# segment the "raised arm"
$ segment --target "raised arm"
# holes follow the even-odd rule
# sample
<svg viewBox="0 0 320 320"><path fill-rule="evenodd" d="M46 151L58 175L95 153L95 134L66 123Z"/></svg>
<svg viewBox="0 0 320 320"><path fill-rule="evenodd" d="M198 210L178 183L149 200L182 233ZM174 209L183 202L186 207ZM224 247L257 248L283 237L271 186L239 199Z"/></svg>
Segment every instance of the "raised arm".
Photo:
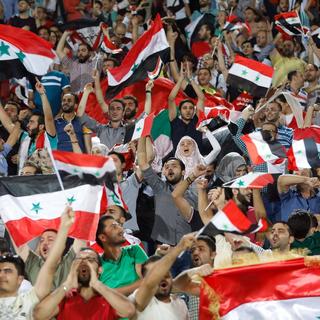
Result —
<svg viewBox="0 0 320 320"><path fill-rule="evenodd" d="M278 192L281 193L287 192L290 187L299 184L306 184L314 188L315 188L319 187L319 183L320 183L318 178L313 178L302 176L295 175L291 174L287 174L285 175L281 175L278 179L277 185L278 189Z"/></svg>
<svg viewBox="0 0 320 320"><path fill-rule="evenodd" d="M174 32L171 25L168 26L167 34L167 38L170 48L170 58L169 63L171 75L174 81L174 82L178 82L179 78L179 72L176 60L175 59L175 43L179 35L178 32Z"/></svg>
<svg viewBox="0 0 320 320"><path fill-rule="evenodd" d="M138 290L135 296L136 309L141 312L146 308L152 298L155 294L158 286L160 282L165 276L168 272L178 256L181 253L192 246L195 240L195 236L192 234L188 234L183 236L178 245L174 247L160 260L154 263L154 266L147 273L143 280L141 285Z"/></svg>
<svg viewBox="0 0 320 320"><path fill-rule="evenodd" d="M213 211L211 208L207 208L209 203L208 200L207 188L208 186L208 180L206 179L202 179L197 181L198 199L198 208L199 214L203 224L206 225L212 218L214 214L213 215Z"/></svg>
<svg viewBox="0 0 320 320"><path fill-rule="evenodd" d="M205 164L208 165L212 163L216 158L220 152L221 151L221 147L219 143L211 131L207 129L206 132L206 136L208 139L212 147L212 151L204 158Z"/></svg>
<svg viewBox="0 0 320 320"><path fill-rule="evenodd" d="M93 77L95 85L95 92L97 100L104 114L107 114L109 110L109 107L104 98L104 97L101 86L100 78L100 74L98 70L96 68L93 72ZM83 111L84 113L84 110Z"/></svg>
<svg viewBox="0 0 320 320"><path fill-rule="evenodd" d="M65 43L67 38L71 33L71 31L67 31L66 29L62 35L58 43L56 50L57 54L61 61L66 55L66 53L64 51Z"/></svg>
<svg viewBox="0 0 320 320"><path fill-rule="evenodd" d="M75 218L74 213L70 206L66 208L61 217L60 227L59 228L56 239L44 264L41 268L34 286L37 295L40 300L50 293L55 272L64 250L67 237L70 228L73 223Z"/></svg>
<svg viewBox="0 0 320 320"><path fill-rule="evenodd" d="M56 129L53 116L51 107L49 101L47 97L45 88L44 87L38 79L36 79L37 81L35 87L40 96L42 104L44 116L45 128L46 132L52 137L56 137Z"/></svg>
<svg viewBox="0 0 320 320"><path fill-rule="evenodd" d="M184 197L184 195L190 185L200 176L204 174L205 174L206 168L206 167L202 165L197 165L194 169L190 176L189 175L186 179L179 182L172 193L173 200L176 206L179 210L182 215L188 223L191 220L193 212L193 208L190 204Z"/></svg>
<svg viewBox="0 0 320 320"><path fill-rule="evenodd" d="M21 131L20 124L18 121L13 128L13 130L10 134L6 142L6 143L12 147L16 144L20 136Z"/></svg>
<svg viewBox="0 0 320 320"><path fill-rule="evenodd" d="M80 117L85 113L86 106L88 98L90 94L90 93L94 92L93 88L92 83L89 83L85 85L83 94L79 103L77 111L77 116Z"/></svg>
<svg viewBox="0 0 320 320"><path fill-rule="evenodd" d="M137 152L137 156L138 164L141 170L145 170L149 168L150 166L147 160L146 143L146 137L140 137L138 141Z"/></svg>
<svg viewBox="0 0 320 320"><path fill-rule="evenodd" d="M0 101L0 121L6 130L10 133L14 130L15 125L14 124L11 120L10 118L5 111Z"/></svg>
<svg viewBox="0 0 320 320"><path fill-rule="evenodd" d="M82 153L82 151L79 145L76 134L75 133L72 123L68 123L64 128L64 130L68 135L70 139L72 145L72 149L74 153Z"/></svg>
<svg viewBox="0 0 320 320"><path fill-rule="evenodd" d="M149 80L147 84L146 85L146 98L144 107L144 111L146 114L150 114L151 113L152 103L152 89L154 86L154 84L153 80Z"/></svg>
<svg viewBox="0 0 320 320"><path fill-rule="evenodd" d="M189 81L193 88L196 93L198 100L197 99L196 110L198 115L199 111L204 111L204 108L205 96L199 85L196 83L195 79L192 78L192 73L189 67L189 65L187 65L187 76Z"/></svg>

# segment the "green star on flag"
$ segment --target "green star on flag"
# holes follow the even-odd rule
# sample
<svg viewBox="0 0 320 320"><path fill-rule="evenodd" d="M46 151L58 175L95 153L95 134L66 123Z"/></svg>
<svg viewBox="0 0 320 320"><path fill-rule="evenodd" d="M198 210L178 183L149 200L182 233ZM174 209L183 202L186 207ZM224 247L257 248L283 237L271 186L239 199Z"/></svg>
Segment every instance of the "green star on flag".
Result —
<svg viewBox="0 0 320 320"><path fill-rule="evenodd" d="M120 205L121 207L121 203L115 194L112 194L111 196L112 200L115 204L116 205Z"/></svg>
<svg viewBox="0 0 320 320"><path fill-rule="evenodd" d="M100 171L97 171L95 174L95 176L99 177L100 175Z"/></svg>
<svg viewBox="0 0 320 320"><path fill-rule="evenodd" d="M132 73L134 73L138 67L140 65L135 63L131 69Z"/></svg>
<svg viewBox="0 0 320 320"><path fill-rule="evenodd" d="M248 73L248 71L246 70L242 70L241 74L242 76L246 76Z"/></svg>
<svg viewBox="0 0 320 320"><path fill-rule="evenodd" d="M255 79L255 81L259 81L260 79L260 75L257 75Z"/></svg>
<svg viewBox="0 0 320 320"><path fill-rule="evenodd" d="M24 58L25 60L26 55L21 51L20 52L16 52L16 54L20 61L23 62Z"/></svg>
<svg viewBox="0 0 320 320"><path fill-rule="evenodd" d="M139 131L143 128L139 127L135 130L138 131Z"/></svg>
<svg viewBox="0 0 320 320"><path fill-rule="evenodd" d="M71 196L73 197L67 198L68 203L71 204L77 200L74 198L74 195Z"/></svg>
<svg viewBox="0 0 320 320"><path fill-rule="evenodd" d="M272 155L271 154L267 154L266 157L268 159L270 159Z"/></svg>
<svg viewBox="0 0 320 320"><path fill-rule="evenodd" d="M5 54L10 56L9 51L10 46L5 44L2 40L0 47L0 56L5 55Z"/></svg>
<svg viewBox="0 0 320 320"><path fill-rule="evenodd" d="M244 181L243 180L239 180L238 183L237 183L239 187L242 186L244 186Z"/></svg>
<svg viewBox="0 0 320 320"><path fill-rule="evenodd" d="M304 153L303 152L302 150L299 150L295 153L300 154Z"/></svg>
<svg viewBox="0 0 320 320"><path fill-rule="evenodd" d="M38 203L32 203L32 207L33 206L31 210L31 211L35 211L37 215L39 211L44 209L40 207L40 202Z"/></svg>
<svg viewBox="0 0 320 320"><path fill-rule="evenodd" d="M73 173L79 173L79 170L75 168L73 169Z"/></svg>
<svg viewBox="0 0 320 320"><path fill-rule="evenodd" d="M223 225L223 230L229 230L229 226L226 224Z"/></svg>

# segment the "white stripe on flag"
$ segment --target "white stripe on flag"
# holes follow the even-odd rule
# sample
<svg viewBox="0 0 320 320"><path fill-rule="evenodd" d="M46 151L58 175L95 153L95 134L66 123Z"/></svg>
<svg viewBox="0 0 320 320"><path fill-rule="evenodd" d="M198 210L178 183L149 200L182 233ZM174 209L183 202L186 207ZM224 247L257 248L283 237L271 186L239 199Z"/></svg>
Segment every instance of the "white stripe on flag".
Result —
<svg viewBox="0 0 320 320"><path fill-rule="evenodd" d="M64 210L66 205L66 197L71 200L70 202L74 211L83 211L95 213L99 213L100 209L100 201L96 201L102 197L102 186L83 185L75 188L67 189L63 191L59 191L39 194L35 194L30 196L15 197L11 195L7 195L1 196L0 207L1 216L5 224L9 221L18 220L27 217L33 220L38 220L42 219L49 220L59 218Z"/></svg>
<svg viewBox="0 0 320 320"><path fill-rule="evenodd" d="M252 141L255 145L258 153L261 158L267 162L269 161L276 160L279 158L273 154L269 146L265 141L261 141L262 138L261 133L262 132L258 131L250 134L249 133L249 137L253 140Z"/></svg>
<svg viewBox="0 0 320 320"><path fill-rule="evenodd" d="M319 297L310 297L306 298L301 298L286 300L263 301L253 302L243 304L229 312L225 316L221 317L221 320L238 320L242 319L249 320L297 320L315 320L320 318L320 310Z"/></svg>
<svg viewBox="0 0 320 320"><path fill-rule="evenodd" d="M233 225L227 217L225 213L219 210L216 214L211 220L211 222L217 229L222 230L229 231L233 231L242 232L242 231Z"/></svg>
<svg viewBox="0 0 320 320"><path fill-rule="evenodd" d="M145 122L145 118L140 119L137 123L136 121L134 132L131 139L132 141L140 138L143 131L144 123Z"/></svg>
<svg viewBox="0 0 320 320"><path fill-rule="evenodd" d="M236 76L244 78L249 81L261 87L269 88L271 84L272 78L266 76L244 65L236 63L234 63L230 69L228 74L232 74Z"/></svg>
<svg viewBox="0 0 320 320"><path fill-rule="evenodd" d="M168 44L165 33L163 28L155 34L154 35L149 43L145 49L141 51L137 58L135 62L136 65L138 65L151 55L164 50L168 48ZM133 73L131 69L119 82L114 78L110 72L108 74L108 82L110 86L116 86L130 78Z"/></svg>
<svg viewBox="0 0 320 320"><path fill-rule="evenodd" d="M312 168L307 160L307 159L305 147L304 140L293 140L292 146L294 155L295 157L296 163L299 168Z"/></svg>

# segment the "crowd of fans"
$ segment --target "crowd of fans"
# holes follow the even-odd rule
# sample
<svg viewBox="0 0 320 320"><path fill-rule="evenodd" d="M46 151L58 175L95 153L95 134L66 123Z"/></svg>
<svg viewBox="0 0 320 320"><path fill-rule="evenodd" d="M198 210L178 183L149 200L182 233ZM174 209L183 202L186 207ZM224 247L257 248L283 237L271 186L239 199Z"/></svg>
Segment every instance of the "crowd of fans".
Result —
<svg viewBox="0 0 320 320"><path fill-rule="evenodd" d="M286 165L278 166L273 183L262 189L224 188L223 184L250 172L269 172L271 167L267 163L257 166L253 165L241 135L260 129L268 142L279 141L287 150L291 147L294 132L297 127L296 114L283 93L288 93L298 100L303 114L303 128L320 124L320 71L320 50L309 34L320 27L318 1L260 0L145 0L0 0L0 22L31 31L50 42L56 53L56 59L47 73L29 85L25 94L16 78L0 81L0 172L1 176L55 174L46 148L48 142L52 149L112 157L116 167L117 178L127 207L112 204L103 210L96 233L96 243L92 245L78 239L65 241L74 219L73 209L68 206L62 216L59 230L46 230L37 241L17 248L5 229L1 229L0 254L0 319L115 319L119 318L146 319L198 319L200 283L197 278L208 275L215 269L306 255L320 255L320 167L288 172ZM171 140L173 148L165 158L159 160L159 152L149 136L128 143L134 166L128 169L127 158L113 147L122 143L137 119L138 101L134 95L107 101L100 82L112 68L119 66L132 46L147 28L157 13L161 15L170 48L170 57L161 75L175 82L173 88L163 105L168 105L168 122L171 127ZM205 109L205 95L217 95L232 102L243 92L228 85L227 79L235 54L261 62L274 68L271 90L281 93L258 111L254 111L266 103L269 97L254 97L250 104L242 106L241 115L232 123L217 130L216 121L201 130L196 129L199 112ZM232 199L253 224L265 217L270 225L268 231L246 237L228 233L216 235L195 235L228 201ZM100 54L84 42L72 47L68 41L71 32L63 24L80 19L100 21L113 42L122 49L120 53ZM286 37L275 29L274 15L290 10L298 11L301 22L311 31L304 36ZM189 23L196 20L203 12L212 14L212 22L201 25L195 42L190 48L185 29ZM103 125L85 113L89 94L94 94L107 120ZM151 112L154 83L150 80L146 85L144 115ZM245 23L233 32L225 30L226 21L232 14ZM176 105L176 97L181 89L189 98ZM45 133L48 138L47 143L41 138Z"/></svg>

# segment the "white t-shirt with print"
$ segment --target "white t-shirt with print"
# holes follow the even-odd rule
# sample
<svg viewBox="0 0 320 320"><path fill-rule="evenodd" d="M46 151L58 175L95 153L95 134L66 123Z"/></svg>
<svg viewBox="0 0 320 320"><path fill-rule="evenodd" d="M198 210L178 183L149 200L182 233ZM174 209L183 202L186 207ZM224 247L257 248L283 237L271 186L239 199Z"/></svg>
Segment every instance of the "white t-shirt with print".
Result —
<svg viewBox="0 0 320 320"><path fill-rule="evenodd" d="M29 291L21 293L14 297L0 298L0 320L32 320L32 315L33 309L39 301L34 288L31 288Z"/></svg>
<svg viewBox="0 0 320 320"><path fill-rule="evenodd" d="M143 312L137 312L137 316L133 319L138 320L180 320L189 320L188 314L188 310L186 304L180 297L171 294L171 303L166 303L159 300L155 297L152 298L148 305ZM131 295L130 294L129 299L134 302L135 298L136 291Z"/></svg>

